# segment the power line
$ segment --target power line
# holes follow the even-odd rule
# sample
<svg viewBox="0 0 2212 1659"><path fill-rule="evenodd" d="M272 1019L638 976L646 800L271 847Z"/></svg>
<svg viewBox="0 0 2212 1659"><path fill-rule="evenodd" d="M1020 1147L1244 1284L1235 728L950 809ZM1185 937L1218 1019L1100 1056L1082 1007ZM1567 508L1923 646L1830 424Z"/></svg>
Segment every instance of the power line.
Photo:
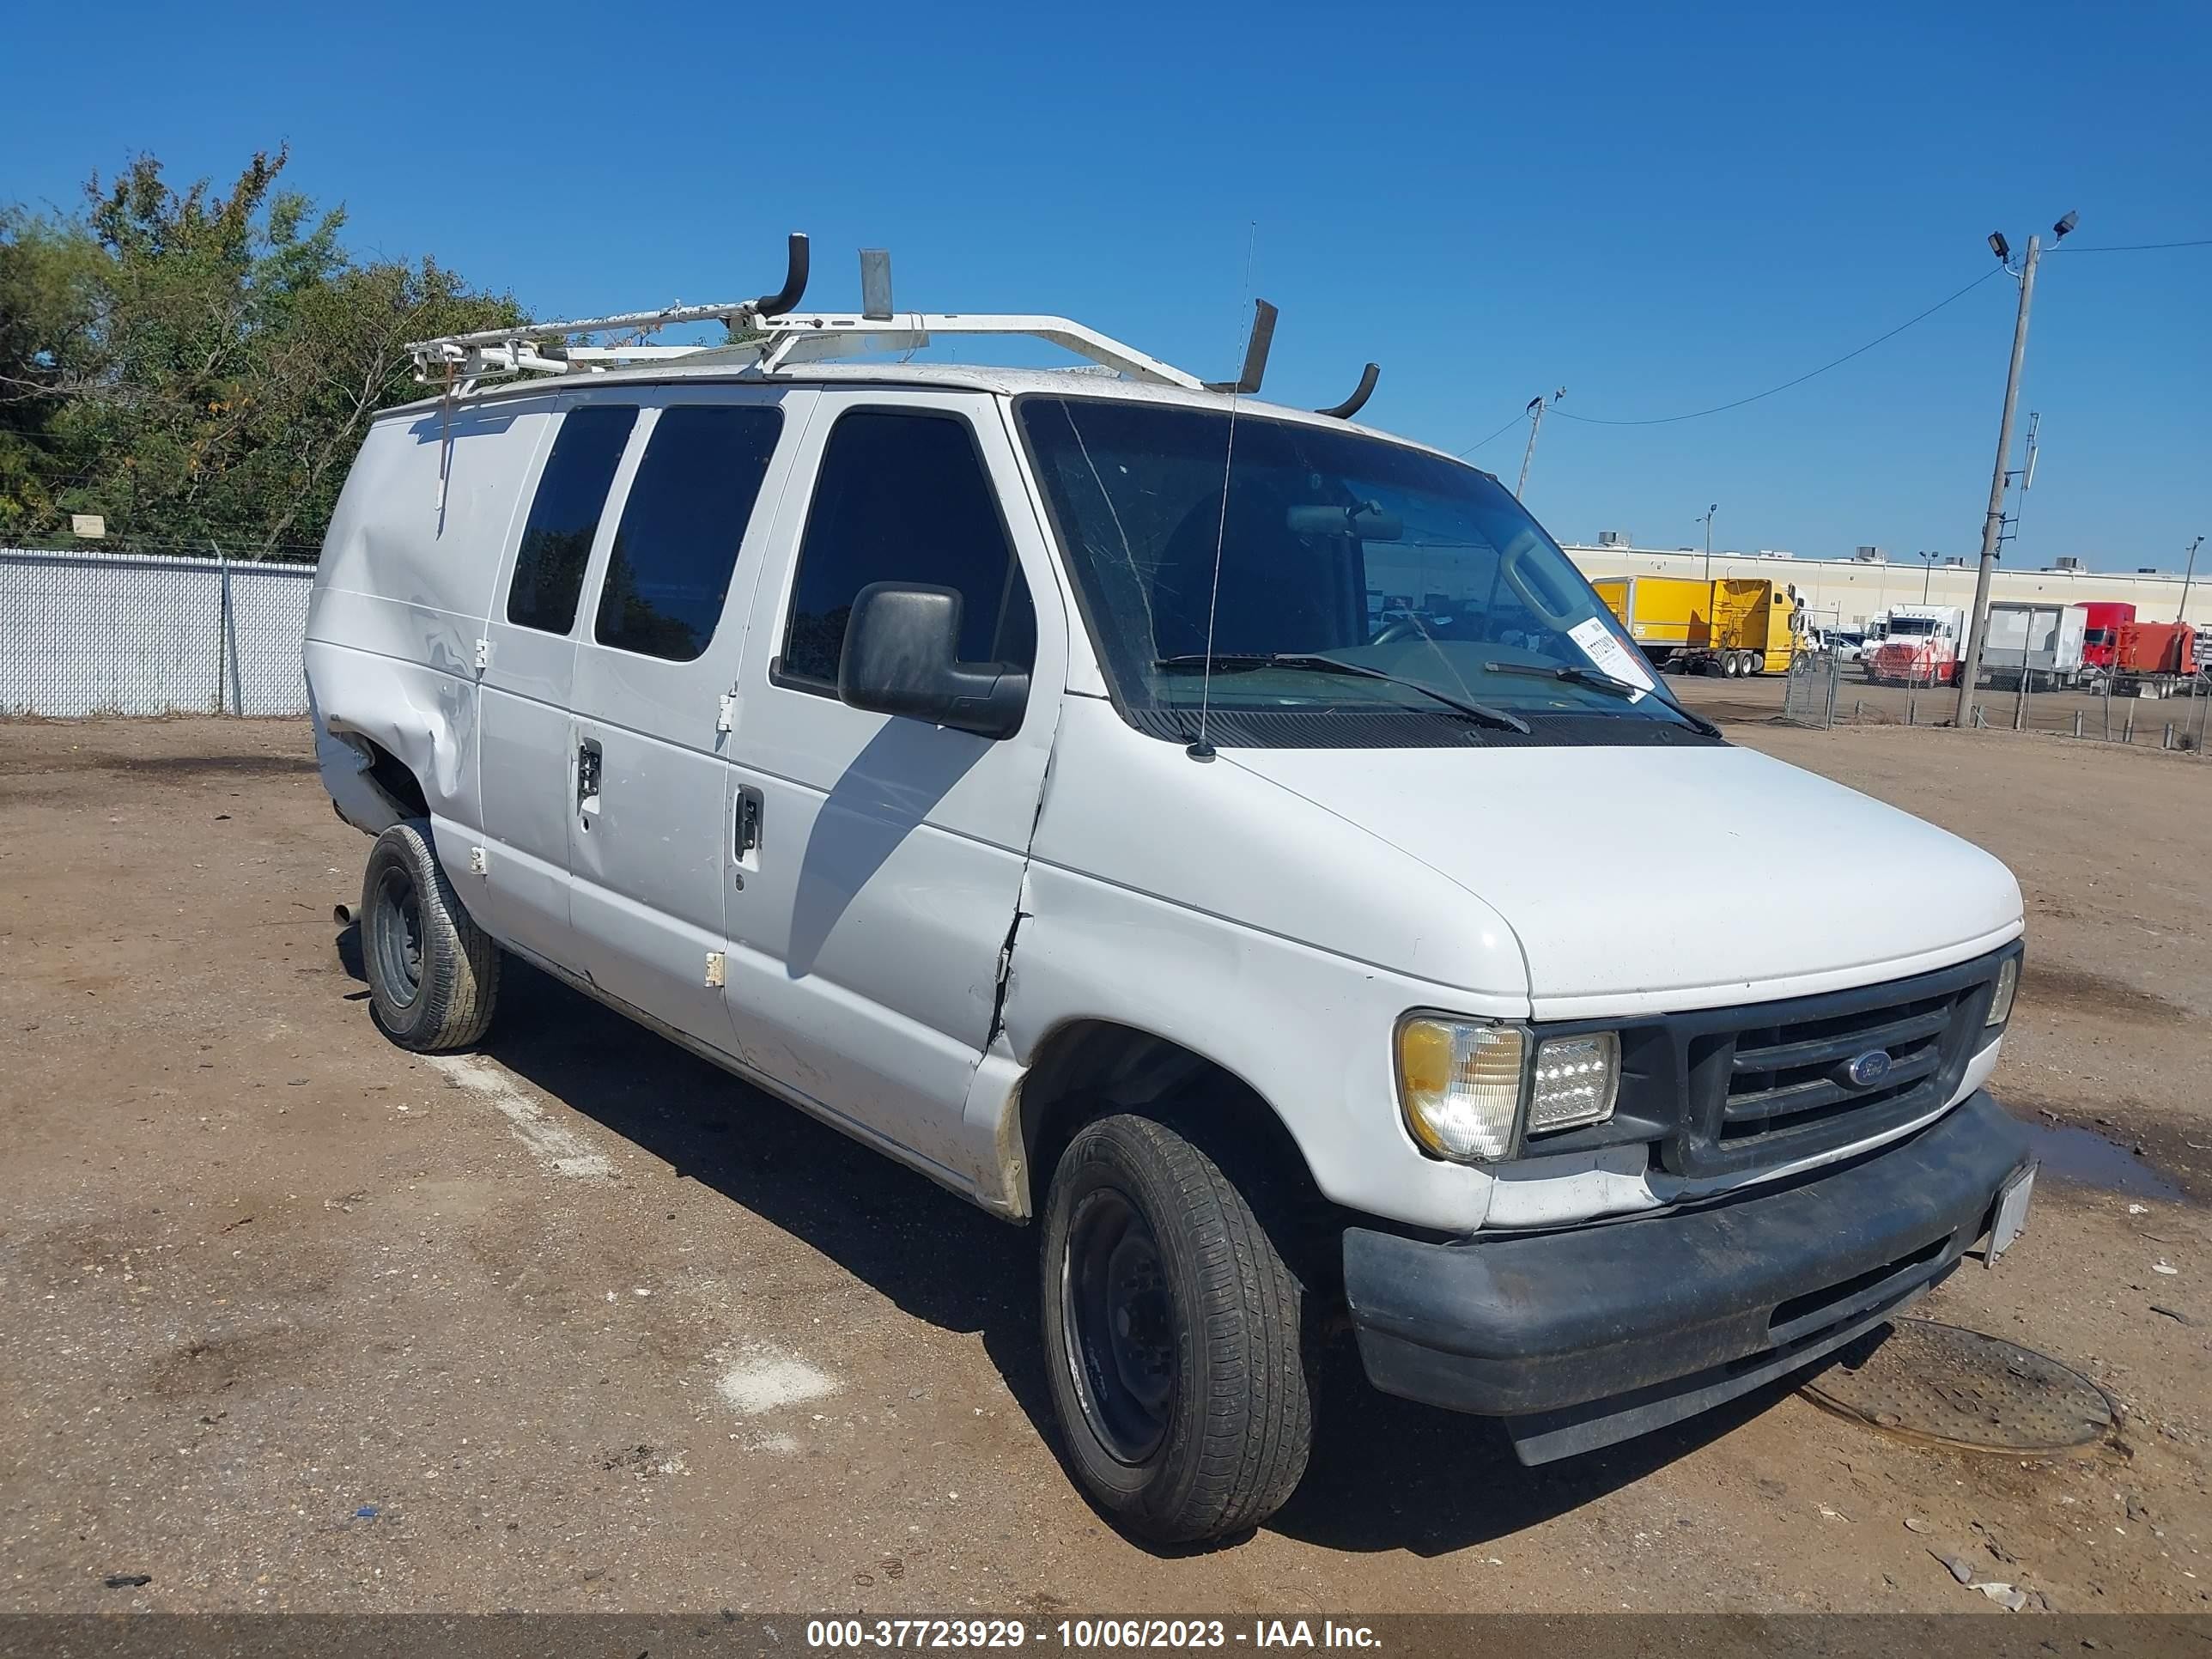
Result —
<svg viewBox="0 0 2212 1659"><path fill-rule="evenodd" d="M2212 238L2143 244L2070 246L2052 249L2054 252L2062 252L2070 253L2150 251L2194 247L2212 246Z"/></svg>
<svg viewBox="0 0 2212 1659"><path fill-rule="evenodd" d="M1485 447L1527 418L1528 410L1524 410L1516 412L1492 433L1468 447L1455 453L1456 457L1463 459Z"/></svg>
<svg viewBox="0 0 2212 1659"><path fill-rule="evenodd" d="M1719 405L1674 416L1626 420L1588 416L1561 410L1556 411L1561 417L1586 423L1626 427L1672 423L1723 412L1764 399L1802 384L1870 350L1941 311L1998 273L2003 267L1993 266L1963 287L1903 323L1850 351L1801 375L1762 392Z"/></svg>

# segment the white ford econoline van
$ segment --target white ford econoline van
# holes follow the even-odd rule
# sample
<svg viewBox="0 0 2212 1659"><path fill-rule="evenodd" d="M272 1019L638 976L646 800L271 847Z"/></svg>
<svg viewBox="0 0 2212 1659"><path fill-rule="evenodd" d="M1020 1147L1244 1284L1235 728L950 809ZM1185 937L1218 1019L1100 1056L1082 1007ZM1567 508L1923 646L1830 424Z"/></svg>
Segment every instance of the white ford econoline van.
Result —
<svg viewBox="0 0 2212 1659"><path fill-rule="evenodd" d="M369 834L362 946L376 1020L410 1048L461 1047L484 1032L508 951L1010 1219L1041 1223L1041 1332L1070 1469L1102 1507L1148 1537L1190 1540L1249 1527L1288 1498L1308 1459L1315 1333L1346 1313L1376 1387L1504 1420L1525 1462L1560 1458L1671 1422L1808 1364L1916 1299L1985 1238L1988 1260L2021 1227L2033 1172L2022 1134L1984 1091L2014 1000L2024 924L2014 879L1977 848L1873 800L1737 746L1674 703L1554 543L1491 477L1425 447L1218 388L1060 319L793 314L791 294L728 309L750 345L654 356L564 345L576 325L428 343L417 355L451 389L374 422L327 535L304 647L324 779L341 817ZM823 360L945 332L1039 334L1119 374ZM1695 924L1711 892L1790 888L1804 926L1716 935Z"/></svg>

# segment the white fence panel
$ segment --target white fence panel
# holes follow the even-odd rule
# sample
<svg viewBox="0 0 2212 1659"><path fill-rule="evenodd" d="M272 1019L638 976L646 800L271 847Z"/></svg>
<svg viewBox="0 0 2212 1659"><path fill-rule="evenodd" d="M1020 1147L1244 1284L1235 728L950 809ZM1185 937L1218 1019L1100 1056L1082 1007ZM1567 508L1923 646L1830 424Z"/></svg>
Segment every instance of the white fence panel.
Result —
<svg viewBox="0 0 2212 1659"><path fill-rule="evenodd" d="M0 716L149 715L183 712L277 716L305 714L307 705L300 653L313 570L312 565L0 548Z"/></svg>

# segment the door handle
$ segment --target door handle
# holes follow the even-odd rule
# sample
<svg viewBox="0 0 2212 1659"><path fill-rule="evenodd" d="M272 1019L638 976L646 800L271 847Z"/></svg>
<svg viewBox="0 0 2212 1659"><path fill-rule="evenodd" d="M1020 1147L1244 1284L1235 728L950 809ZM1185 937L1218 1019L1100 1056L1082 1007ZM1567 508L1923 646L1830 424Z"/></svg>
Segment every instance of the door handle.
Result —
<svg viewBox="0 0 2212 1659"><path fill-rule="evenodd" d="M738 863L743 869L758 868L757 854L762 843L762 823L764 809L764 799L757 787L740 787L737 796L734 817L733 850Z"/></svg>
<svg viewBox="0 0 2212 1659"><path fill-rule="evenodd" d="M733 814L733 853L732 884L736 890L744 890L747 872L758 872L764 801L761 790L756 787L740 785L735 799Z"/></svg>
<svg viewBox="0 0 2212 1659"><path fill-rule="evenodd" d="M579 744L576 763L576 793L578 811L586 817L597 811L599 799L603 767L602 746L597 741L586 739Z"/></svg>

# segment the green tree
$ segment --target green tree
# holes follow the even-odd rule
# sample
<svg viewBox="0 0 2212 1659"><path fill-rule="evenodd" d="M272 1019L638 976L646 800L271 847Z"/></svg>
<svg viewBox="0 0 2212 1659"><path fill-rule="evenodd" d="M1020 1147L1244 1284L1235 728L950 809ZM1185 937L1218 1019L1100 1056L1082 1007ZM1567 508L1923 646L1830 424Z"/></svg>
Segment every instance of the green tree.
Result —
<svg viewBox="0 0 2212 1659"><path fill-rule="evenodd" d="M404 348L410 339L521 320L512 297L476 291L434 261L358 260L342 246L343 209L320 210L305 195L276 188L288 154L257 153L226 191L201 179L180 191L167 182L157 159L141 155L110 183L94 177L75 217L0 210L0 537L53 534L70 512L101 512L123 544L217 545L243 556L320 538L354 452L375 410L422 395Z"/></svg>

